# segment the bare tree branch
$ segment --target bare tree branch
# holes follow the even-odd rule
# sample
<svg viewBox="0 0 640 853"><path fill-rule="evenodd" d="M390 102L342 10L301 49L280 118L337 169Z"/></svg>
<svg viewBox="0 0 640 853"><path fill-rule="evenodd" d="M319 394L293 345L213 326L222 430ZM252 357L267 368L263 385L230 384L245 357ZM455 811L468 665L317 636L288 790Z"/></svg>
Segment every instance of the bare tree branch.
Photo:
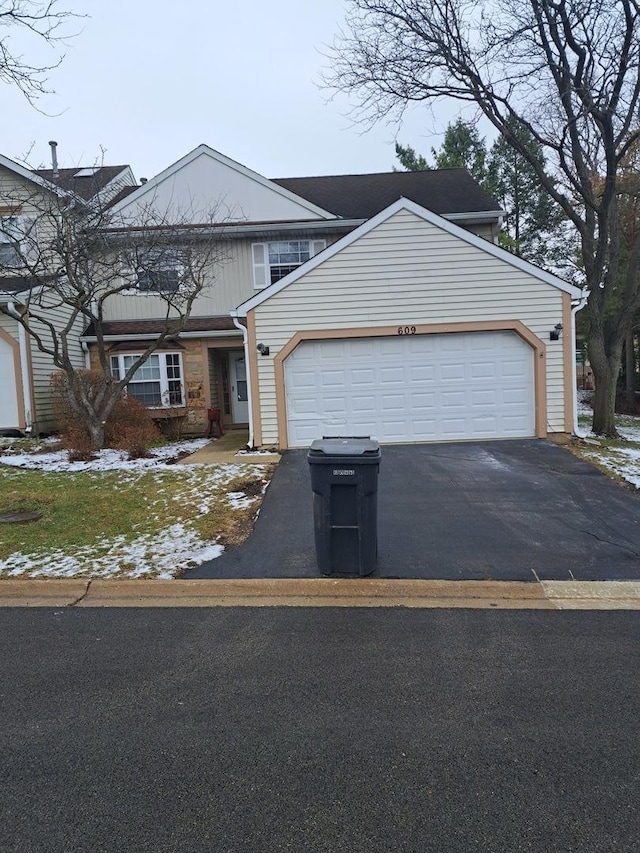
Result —
<svg viewBox="0 0 640 853"><path fill-rule="evenodd" d="M640 6L638 0L521 0L349 0L346 29L337 36L330 54L332 65L325 75L325 84L337 92L345 92L356 99L354 118L365 123L397 119L410 103L436 104L444 98L473 103L518 154L527 160L547 194L561 207L580 237L580 265L589 291L589 351L596 381L594 431L613 435L615 387L621 363L620 353L640 287L635 248L621 255L618 208L620 166L640 138ZM544 158L536 163L520 140L529 136L542 148Z"/></svg>
<svg viewBox="0 0 640 853"><path fill-rule="evenodd" d="M17 87L32 105L41 95L50 93L47 84L49 73L60 65L64 57L59 48L77 34L69 29L70 20L85 17L60 8L57 0L0 0L0 82ZM40 54L43 47L51 57L50 61L35 62L26 58L22 51L27 49L33 54Z"/></svg>

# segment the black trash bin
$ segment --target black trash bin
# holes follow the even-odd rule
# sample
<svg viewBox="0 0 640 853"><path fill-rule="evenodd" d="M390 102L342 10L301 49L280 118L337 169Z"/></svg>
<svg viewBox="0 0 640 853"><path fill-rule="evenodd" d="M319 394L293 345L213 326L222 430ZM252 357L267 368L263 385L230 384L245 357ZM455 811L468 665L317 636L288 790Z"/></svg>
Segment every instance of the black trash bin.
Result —
<svg viewBox="0 0 640 853"><path fill-rule="evenodd" d="M379 466L381 455L379 443L369 438L353 437L321 438L313 442L308 453L312 484L315 539L318 568L324 575L369 575L375 570L377 555L377 498Z"/></svg>

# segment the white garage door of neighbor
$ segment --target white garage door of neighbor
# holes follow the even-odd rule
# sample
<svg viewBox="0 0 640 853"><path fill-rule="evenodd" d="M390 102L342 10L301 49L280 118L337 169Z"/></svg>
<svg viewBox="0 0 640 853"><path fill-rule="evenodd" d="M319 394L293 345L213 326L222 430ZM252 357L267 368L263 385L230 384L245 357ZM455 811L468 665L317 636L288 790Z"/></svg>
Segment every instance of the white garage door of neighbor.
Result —
<svg viewBox="0 0 640 853"><path fill-rule="evenodd" d="M15 428L19 426L19 421L13 347L8 342L0 337L0 428Z"/></svg>
<svg viewBox="0 0 640 853"><path fill-rule="evenodd" d="M289 447L303 447L322 436L351 435L370 436L381 442L444 441L512 437L532 437L535 433L534 404L533 349L514 332L501 331L312 341L302 342L285 361L285 375Z"/></svg>

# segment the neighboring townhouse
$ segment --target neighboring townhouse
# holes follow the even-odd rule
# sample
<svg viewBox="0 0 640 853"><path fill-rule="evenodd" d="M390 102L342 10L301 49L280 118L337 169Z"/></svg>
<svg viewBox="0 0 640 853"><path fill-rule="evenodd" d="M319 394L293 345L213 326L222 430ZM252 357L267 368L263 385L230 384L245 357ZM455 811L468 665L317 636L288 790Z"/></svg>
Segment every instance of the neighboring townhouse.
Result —
<svg viewBox="0 0 640 853"><path fill-rule="evenodd" d="M114 205L114 212L133 227L138 218L154 211L165 221L188 214L195 226L214 210L221 240L226 242L228 261L213 272L212 286L199 297L184 331L150 359L150 363L129 387L129 392L143 399L153 399L156 416L186 418L189 431L202 434L207 426L207 409L220 408L224 429L251 423L250 379L247 367L253 357L245 341L251 331L230 314L237 306L304 266L401 197L409 198L486 240L495 241L501 222L501 211L465 170L449 170L281 179L269 180L203 144L151 180L134 189L125 189ZM112 368L120 373L164 325L164 304L153 289L174 286L175 278L166 269L151 288L145 279L137 290L111 300L103 330L111 345ZM169 384L179 378L184 396L178 401ZM95 329L89 326L82 339L91 348L95 341ZM295 308L301 323L309 313L301 302ZM368 316L369 307L362 306L363 317ZM268 437L269 444L276 443L276 435Z"/></svg>
<svg viewBox="0 0 640 853"><path fill-rule="evenodd" d="M0 273L0 430L19 430L25 433L47 431L55 427L50 394L50 377L56 368L50 356L40 351L32 337L21 327L17 317L25 312L25 302L38 284L22 273L17 262L15 244L33 225L47 202L63 204L69 198L89 204L98 197L103 204L121 191L122 187L135 184L135 179L129 166L109 166L58 169L54 164L51 169L31 170L0 155L0 263L6 274ZM77 323L70 348L71 361L81 369L86 361L80 338L82 325ZM50 299L49 318L54 325L62 329L69 314L67 309L56 304L56 300ZM47 339L48 331L42 327L37 330ZM44 292L41 298L46 302L48 296Z"/></svg>

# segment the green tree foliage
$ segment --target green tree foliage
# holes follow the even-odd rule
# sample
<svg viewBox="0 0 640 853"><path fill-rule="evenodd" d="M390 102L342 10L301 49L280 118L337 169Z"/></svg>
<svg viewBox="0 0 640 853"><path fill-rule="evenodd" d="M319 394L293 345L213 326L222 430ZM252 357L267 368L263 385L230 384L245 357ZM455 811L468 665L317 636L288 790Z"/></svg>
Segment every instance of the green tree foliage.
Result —
<svg viewBox="0 0 640 853"><path fill-rule="evenodd" d="M542 187L536 171L529 160L537 161L540 169L545 169L546 161L541 147L527 129L512 122L512 132L518 135L522 146L530 150L530 160L524 157L506 141L504 136L499 137L490 149L485 187L500 204L505 213L504 228L500 236L501 245L521 257L542 266L562 266L567 257L571 256L563 239L565 218L560 208Z"/></svg>
<svg viewBox="0 0 640 853"><path fill-rule="evenodd" d="M425 157L417 154L413 148L409 146L403 146L396 142L395 147L396 156L405 171L421 171L428 170L430 167ZM394 171L398 170L394 166Z"/></svg>
<svg viewBox="0 0 640 853"><path fill-rule="evenodd" d="M432 148L431 152L435 162L435 168L441 169L452 168L466 168L482 186L486 187L487 174L486 167L487 151L486 153L485 139L480 137L476 127L471 123L459 119L446 129L442 146L438 152Z"/></svg>
<svg viewBox="0 0 640 853"><path fill-rule="evenodd" d="M480 136L475 125L459 120L447 127L440 150L431 149L433 165L422 155L417 154L412 147L396 144L396 156L408 172L434 168L466 168L505 212L504 226L499 236L500 245L507 250L536 264L557 267L567 258L567 246L562 241L564 217L561 210L542 188L532 165L500 136L488 151L485 139ZM546 165L543 152L532 135L524 128L517 128L514 123L513 132L520 136L542 168Z"/></svg>

